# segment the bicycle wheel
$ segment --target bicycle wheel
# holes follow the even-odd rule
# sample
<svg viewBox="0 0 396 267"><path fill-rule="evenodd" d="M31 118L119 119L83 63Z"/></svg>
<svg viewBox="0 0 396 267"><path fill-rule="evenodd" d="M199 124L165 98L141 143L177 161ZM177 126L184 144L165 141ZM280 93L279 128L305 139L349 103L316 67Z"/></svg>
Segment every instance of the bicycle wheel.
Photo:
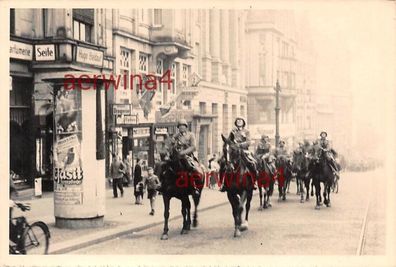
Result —
<svg viewBox="0 0 396 267"><path fill-rule="evenodd" d="M49 240L50 234L47 226L42 222L36 222L26 228L23 235L21 239L23 246L23 254L37 254L39 255L48 254Z"/></svg>

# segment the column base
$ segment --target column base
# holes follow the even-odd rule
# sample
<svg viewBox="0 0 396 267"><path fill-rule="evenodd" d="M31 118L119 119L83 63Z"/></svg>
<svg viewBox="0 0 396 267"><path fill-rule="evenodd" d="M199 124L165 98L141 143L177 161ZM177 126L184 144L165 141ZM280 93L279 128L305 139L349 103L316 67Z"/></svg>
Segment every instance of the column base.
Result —
<svg viewBox="0 0 396 267"><path fill-rule="evenodd" d="M55 217L55 225L57 228L70 229L79 229L92 228L96 228L103 227L104 225L104 216L98 216L100 217L86 218L67 218Z"/></svg>

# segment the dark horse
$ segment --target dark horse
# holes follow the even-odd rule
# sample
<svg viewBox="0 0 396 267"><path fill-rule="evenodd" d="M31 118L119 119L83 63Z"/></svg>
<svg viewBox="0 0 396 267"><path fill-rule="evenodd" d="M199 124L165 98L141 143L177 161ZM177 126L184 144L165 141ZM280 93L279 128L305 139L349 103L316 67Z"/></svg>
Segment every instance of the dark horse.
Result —
<svg viewBox="0 0 396 267"><path fill-rule="evenodd" d="M310 173L312 174L313 182L315 188L316 200L316 204L315 209L320 209L321 204L321 183L325 184L324 185L323 197L324 199L323 203L328 207L331 207L330 194L332 186L336 178L330 166L329 151L321 149L319 153L319 156L315 156L311 161L310 166Z"/></svg>
<svg viewBox="0 0 396 267"><path fill-rule="evenodd" d="M300 194L301 199L300 200L301 203L304 203L304 195L306 192L306 195L305 200L309 201L309 191L310 187L311 175L307 176L309 172L308 173L309 167L309 159L304 153L300 151L299 153L294 153L293 156L293 170L296 174L296 179L298 194ZM304 190L304 186L305 188L307 190Z"/></svg>
<svg viewBox="0 0 396 267"><path fill-rule="evenodd" d="M272 196L274 189L275 180L276 172L276 168L273 162L275 160L274 156L270 155L268 161L263 157L257 159L258 161L258 183L260 202L259 210L266 209L272 206L270 197Z"/></svg>
<svg viewBox="0 0 396 267"><path fill-rule="evenodd" d="M223 143L223 157L219 160L220 166L220 176L222 179L227 192L227 196L232 208L232 212L234 219L235 230L234 231L234 237L241 237L241 231L244 231L248 229L248 218L253 191L253 185L256 173L253 174L248 172L246 152L236 146L233 135L232 133L228 139L222 135ZM245 204L245 220L242 219L242 213L244 209Z"/></svg>
<svg viewBox="0 0 396 267"><path fill-rule="evenodd" d="M276 159L276 164L277 172L276 176L278 181L278 188L279 196L278 201L282 200L286 200L286 194L287 186L290 182L293 174L292 173L292 166L291 161L284 156L281 156Z"/></svg>
<svg viewBox="0 0 396 267"><path fill-rule="evenodd" d="M163 164L160 175L162 186L162 191L164 206L164 228L161 240L168 240L168 221L170 213L170 200L174 197L181 200L182 204L182 209L181 211L183 219L183 226L180 234L187 234L191 227L191 218L190 214L191 206L189 195L192 195L194 203L193 227L198 226L197 213L197 208L199 204L204 182L204 173L199 165L190 160L190 164L196 164L195 166L198 171L197 173L190 173L184 170L181 163L181 159L178 155L178 150L174 149L171 154L170 159ZM200 194L193 194L194 189L192 185L192 180L193 178Z"/></svg>

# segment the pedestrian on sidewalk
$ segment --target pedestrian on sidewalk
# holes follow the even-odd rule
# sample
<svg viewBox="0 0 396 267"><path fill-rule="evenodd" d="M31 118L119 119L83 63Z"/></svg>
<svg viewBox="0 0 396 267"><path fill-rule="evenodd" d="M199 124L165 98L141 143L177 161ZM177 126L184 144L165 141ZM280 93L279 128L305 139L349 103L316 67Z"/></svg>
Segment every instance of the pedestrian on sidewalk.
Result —
<svg viewBox="0 0 396 267"><path fill-rule="evenodd" d="M154 215L155 211L155 201L157 193L157 190L160 186L161 185L158 177L154 174L154 170L152 167L148 167L148 175L144 180L144 186L148 188L147 189L148 199L150 200L151 212L148 214L153 215Z"/></svg>
<svg viewBox="0 0 396 267"><path fill-rule="evenodd" d="M134 188L135 204L138 205L142 204L143 194L142 182L142 170L140 164L140 160L141 159L137 158L136 163L134 170Z"/></svg>
<svg viewBox="0 0 396 267"><path fill-rule="evenodd" d="M110 168L111 172L111 176L113 180L113 197L116 198L118 197L118 193L117 188L118 187L121 193L121 197L123 197L124 192L122 183L124 174L126 169L125 166L119 157L118 154L113 153L112 156L113 156L113 160Z"/></svg>
<svg viewBox="0 0 396 267"><path fill-rule="evenodd" d="M125 157L123 162L125 166L124 179L126 183L126 187L128 187L130 183L131 177L131 167L129 159L129 156L128 156L126 157Z"/></svg>

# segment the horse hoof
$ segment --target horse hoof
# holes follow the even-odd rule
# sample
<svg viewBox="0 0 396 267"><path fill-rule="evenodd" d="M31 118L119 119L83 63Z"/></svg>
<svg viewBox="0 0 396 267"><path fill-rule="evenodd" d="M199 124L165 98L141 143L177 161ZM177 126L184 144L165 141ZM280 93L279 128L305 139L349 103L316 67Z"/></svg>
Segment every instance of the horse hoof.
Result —
<svg viewBox="0 0 396 267"><path fill-rule="evenodd" d="M304 203L304 200L302 199L301 198L300 203Z"/></svg>
<svg viewBox="0 0 396 267"><path fill-rule="evenodd" d="M272 204L270 203L268 203L268 207L272 207Z"/></svg>
<svg viewBox="0 0 396 267"><path fill-rule="evenodd" d="M262 211L263 209L263 207L261 205L258 209L258 211Z"/></svg>
<svg viewBox="0 0 396 267"><path fill-rule="evenodd" d="M316 210L320 210L320 205L316 205L315 208Z"/></svg>
<svg viewBox="0 0 396 267"><path fill-rule="evenodd" d="M325 205L328 207L331 207L331 203L329 203Z"/></svg>
<svg viewBox="0 0 396 267"><path fill-rule="evenodd" d="M263 208L266 209L268 208L268 204L264 204Z"/></svg>
<svg viewBox="0 0 396 267"><path fill-rule="evenodd" d="M168 240L168 234L164 234L161 236L161 240Z"/></svg>
<svg viewBox="0 0 396 267"><path fill-rule="evenodd" d="M182 229L180 234L182 234L180 235L188 234L188 230L186 229Z"/></svg>
<svg viewBox="0 0 396 267"><path fill-rule="evenodd" d="M240 229L240 231L244 231L248 230L248 223L246 220L245 222L241 224Z"/></svg>
<svg viewBox="0 0 396 267"><path fill-rule="evenodd" d="M192 225L194 228L198 226L198 220L193 220L193 225Z"/></svg>
<svg viewBox="0 0 396 267"><path fill-rule="evenodd" d="M237 238L241 236L241 233L239 229L236 229L234 232L234 238Z"/></svg>
<svg viewBox="0 0 396 267"><path fill-rule="evenodd" d="M286 200L286 196L283 196L282 199L284 202Z"/></svg>
<svg viewBox="0 0 396 267"><path fill-rule="evenodd" d="M189 230L187 231L191 230L191 225L190 224L186 226L186 230Z"/></svg>

